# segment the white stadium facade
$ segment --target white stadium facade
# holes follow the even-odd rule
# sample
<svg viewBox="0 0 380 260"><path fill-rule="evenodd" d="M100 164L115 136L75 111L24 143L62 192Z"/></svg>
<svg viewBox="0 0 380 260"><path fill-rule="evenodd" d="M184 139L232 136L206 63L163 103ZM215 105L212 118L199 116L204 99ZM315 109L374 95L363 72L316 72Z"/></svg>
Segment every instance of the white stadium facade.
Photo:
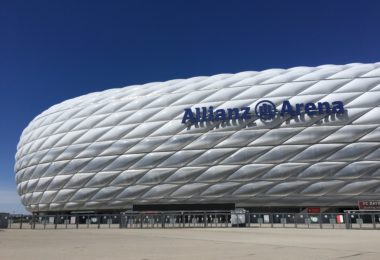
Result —
<svg viewBox="0 0 380 260"><path fill-rule="evenodd" d="M289 69L271 69L259 72L254 71L179 79L131 86L92 93L65 101L48 109L31 121L22 134L17 149L15 168L17 187L22 202L30 212L126 211L130 209L215 209L227 207L271 209L276 208L303 210L307 207L324 207L334 209L355 208L359 200L375 200L380 198L380 63L368 64L356 64L327 65L316 67L297 67Z"/></svg>

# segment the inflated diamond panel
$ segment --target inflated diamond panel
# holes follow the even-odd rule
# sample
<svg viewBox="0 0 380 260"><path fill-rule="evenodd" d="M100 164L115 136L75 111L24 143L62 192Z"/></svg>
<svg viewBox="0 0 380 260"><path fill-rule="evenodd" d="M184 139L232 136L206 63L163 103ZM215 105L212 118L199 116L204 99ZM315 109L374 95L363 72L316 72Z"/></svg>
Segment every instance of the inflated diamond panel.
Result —
<svg viewBox="0 0 380 260"><path fill-rule="evenodd" d="M370 64L327 65L316 67L299 67L288 69L272 69L260 72L248 72L182 79L139 85L93 93L65 101L50 108L35 118L22 133L17 149L15 169L17 186L23 204L31 211L62 211L102 209L127 209L134 204L175 203L234 203L238 206L353 206L361 199L379 199L380 192L380 63ZM345 111L343 115L280 117L267 121L256 118L250 121L235 121L203 122L191 125L181 123L185 108L207 107L212 106L216 109L239 108L247 106L253 108L261 100L269 100L279 108L284 100L289 100L291 104L343 101Z"/></svg>

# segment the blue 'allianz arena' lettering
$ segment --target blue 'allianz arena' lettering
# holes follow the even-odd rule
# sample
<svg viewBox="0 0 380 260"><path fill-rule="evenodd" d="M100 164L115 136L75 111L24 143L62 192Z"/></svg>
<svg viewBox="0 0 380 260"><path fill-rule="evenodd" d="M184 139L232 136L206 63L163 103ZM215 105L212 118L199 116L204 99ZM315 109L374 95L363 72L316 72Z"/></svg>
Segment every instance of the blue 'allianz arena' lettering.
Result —
<svg viewBox="0 0 380 260"><path fill-rule="evenodd" d="M183 116L182 123L186 123L189 122L193 123L209 121L211 122L215 121L238 120L247 120L251 118L249 113L250 111L250 107L235 108L221 109L214 110L214 109L211 105L209 108L203 107L199 108L195 108L195 113L189 108L184 109L185 112Z"/></svg>
<svg viewBox="0 0 380 260"><path fill-rule="evenodd" d="M293 117L298 116L304 113L310 116L337 114L343 114L345 111L343 102L339 101L335 101L331 103L327 102L309 103L300 103L293 105L288 101L283 101L281 109L277 110L276 107L269 107L272 102L264 100L258 103L263 103L263 107L254 110L257 117L263 120L272 120L277 114L281 117L285 117L289 116ZM247 120L251 119L253 115L250 113L251 109L250 107L220 109L216 109L212 106L208 107L199 107L195 108L195 111L190 108L184 109L184 114L182 120L183 124L191 123L208 122L232 120ZM264 111L271 112L264 115L262 114Z"/></svg>
<svg viewBox="0 0 380 260"><path fill-rule="evenodd" d="M290 103L289 101L284 101L282 107L280 111L280 116L285 117L287 113L291 116L297 116L301 114L303 112L310 116L318 115L339 114L343 114L344 112L344 107L343 102L339 101L335 101L331 104L327 102L319 102L316 104L312 103L308 103L304 104L303 103L297 104L293 107Z"/></svg>

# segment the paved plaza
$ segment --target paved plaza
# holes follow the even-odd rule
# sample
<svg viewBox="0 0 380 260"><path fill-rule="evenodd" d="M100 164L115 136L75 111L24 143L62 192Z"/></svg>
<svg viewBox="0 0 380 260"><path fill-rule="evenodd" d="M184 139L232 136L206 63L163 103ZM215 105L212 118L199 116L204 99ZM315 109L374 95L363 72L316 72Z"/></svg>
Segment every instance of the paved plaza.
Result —
<svg viewBox="0 0 380 260"><path fill-rule="evenodd" d="M344 230L294 229L246 228L212 229L99 229L59 230L0 230L0 259L24 260L41 259L124 259L143 260L164 259L254 259L380 259L380 232L376 230Z"/></svg>

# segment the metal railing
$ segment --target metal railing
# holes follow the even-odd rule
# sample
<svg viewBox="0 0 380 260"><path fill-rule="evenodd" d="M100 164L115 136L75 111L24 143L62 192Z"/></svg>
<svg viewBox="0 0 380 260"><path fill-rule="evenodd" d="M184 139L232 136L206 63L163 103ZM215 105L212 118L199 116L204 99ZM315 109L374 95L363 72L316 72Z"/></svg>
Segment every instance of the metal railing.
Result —
<svg viewBox="0 0 380 260"><path fill-rule="evenodd" d="M127 229L146 228L225 228L234 227L259 228L295 228L318 229L380 229L380 212L356 212L334 213L320 213L316 214L300 213L252 213L210 212L207 211L203 212L127 212L119 214L92 214L70 215L8 215L8 228L17 229L97 229L125 228Z"/></svg>
<svg viewBox="0 0 380 260"><path fill-rule="evenodd" d="M73 229L96 228L120 228L120 222L121 214L92 214L90 215L45 215L41 216L33 215L10 215L8 222L8 228L25 229Z"/></svg>

